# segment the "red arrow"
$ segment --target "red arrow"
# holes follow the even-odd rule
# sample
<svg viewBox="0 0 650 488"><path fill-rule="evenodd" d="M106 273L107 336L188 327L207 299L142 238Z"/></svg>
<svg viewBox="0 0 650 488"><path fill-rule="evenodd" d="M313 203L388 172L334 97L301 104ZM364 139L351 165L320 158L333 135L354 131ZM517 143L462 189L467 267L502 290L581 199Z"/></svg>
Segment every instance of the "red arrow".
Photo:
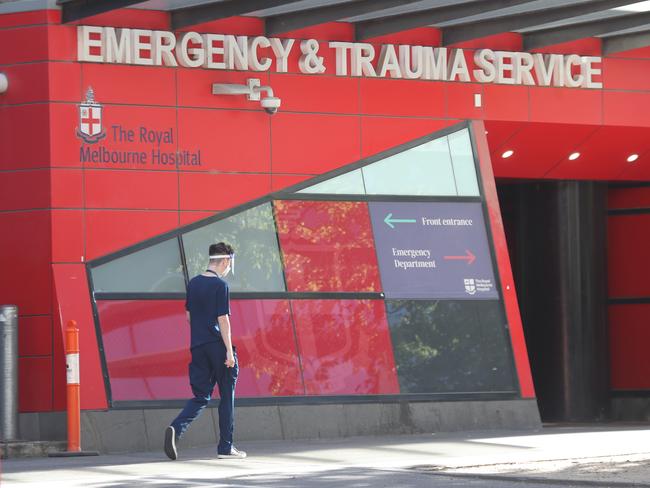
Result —
<svg viewBox="0 0 650 488"><path fill-rule="evenodd" d="M470 251L466 249L466 255L460 256L444 256L445 261L446 260L466 260L468 265L470 265L476 260L476 256Z"/></svg>

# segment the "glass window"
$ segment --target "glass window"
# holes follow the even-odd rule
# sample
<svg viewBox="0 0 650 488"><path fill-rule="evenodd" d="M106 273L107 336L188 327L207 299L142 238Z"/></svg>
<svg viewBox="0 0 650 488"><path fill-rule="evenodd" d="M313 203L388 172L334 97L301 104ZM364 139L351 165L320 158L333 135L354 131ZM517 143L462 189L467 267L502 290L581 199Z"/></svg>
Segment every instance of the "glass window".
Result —
<svg viewBox="0 0 650 488"><path fill-rule="evenodd" d="M413 195L438 196L456 196L457 194L447 139L443 137L402 152L362 168L363 176L367 194Z"/></svg>
<svg viewBox="0 0 650 488"><path fill-rule="evenodd" d="M288 300L232 300L231 305L231 319L240 367L237 385L237 397L301 396L305 394L300 368L291 312Z"/></svg>
<svg viewBox="0 0 650 488"><path fill-rule="evenodd" d="M208 263L208 250L210 245L222 241L232 245L235 250L235 273L230 273L226 278L232 291L245 291L260 292L285 290L276 232L270 202L189 232L182 236L189 276L192 277L204 271Z"/></svg>
<svg viewBox="0 0 650 488"><path fill-rule="evenodd" d="M383 300L293 300L292 305L300 352L306 391L308 395L385 394L398 394L399 390Z"/></svg>
<svg viewBox="0 0 650 488"><path fill-rule="evenodd" d="M177 238L174 238L103 264L92 269L94 292L185 292L185 284Z"/></svg>
<svg viewBox="0 0 650 488"><path fill-rule="evenodd" d="M390 329L400 385L401 393L493 392L515 390L510 351L505 325L506 321L500 302L496 301L424 301L390 300L386 302Z"/></svg>
<svg viewBox="0 0 650 488"><path fill-rule="evenodd" d="M299 191L298 193L323 194L364 194L365 192L361 169L355 170L314 185Z"/></svg>
<svg viewBox="0 0 650 488"><path fill-rule="evenodd" d="M358 202L299 201L274 201L278 225L278 232L282 249L288 290L294 292L359 292L380 291L380 282L367 203Z"/></svg>
<svg viewBox="0 0 650 488"><path fill-rule="evenodd" d="M479 188L477 179L473 153L468 129L464 129L448 136L448 140L449 144L458 194L460 196L479 196Z"/></svg>

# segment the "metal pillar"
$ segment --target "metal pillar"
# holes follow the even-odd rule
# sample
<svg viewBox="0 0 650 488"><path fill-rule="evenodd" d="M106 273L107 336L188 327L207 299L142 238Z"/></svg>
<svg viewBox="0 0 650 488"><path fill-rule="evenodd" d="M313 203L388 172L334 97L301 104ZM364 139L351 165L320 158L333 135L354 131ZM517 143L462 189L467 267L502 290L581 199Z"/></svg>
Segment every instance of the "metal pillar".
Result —
<svg viewBox="0 0 650 488"><path fill-rule="evenodd" d="M16 305L1 305L0 310L0 441L16 440L18 436L18 310Z"/></svg>

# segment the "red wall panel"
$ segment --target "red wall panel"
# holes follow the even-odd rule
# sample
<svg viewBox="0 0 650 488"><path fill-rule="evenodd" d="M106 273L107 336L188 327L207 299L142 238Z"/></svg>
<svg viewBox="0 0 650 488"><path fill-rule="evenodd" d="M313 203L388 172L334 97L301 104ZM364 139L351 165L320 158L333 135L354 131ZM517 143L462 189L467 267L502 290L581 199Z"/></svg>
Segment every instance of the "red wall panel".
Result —
<svg viewBox="0 0 650 488"><path fill-rule="evenodd" d="M11 210L38 209L48 208L50 201L50 177L49 172L45 169L40 170L12 171L2 172L0 178L0 211Z"/></svg>
<svg viewBox="0 0 650 488"><path fill-rule="evenodd" d="M51 211L52 227L52 262L82 262L84 259L84 218L82 210L65 210L57 209Z"/></svg>
<svg viewBox="0 0 650 488"><path fill-rule="evenodd" d="M23 357L18 359L18 367L19 407L19 411L23 413L28 412L38 412L51 411L53 404L52 367L52 357Z"/></svg>
<svg viewBox="0 0 650 488"><path fill-rule="evenodd" d="M530 94L530 121L541 122L571 123L582 124L601 124L603 120L603 108L602 95L599 90L584 90L564 88L532 87L528 90Z"/></svg>
<svg viewBox="0 0 650 488"><path fill-rule="evenodd" d="M310 175L279 175L275 174L271 176L271 180L272 190L275 191L282 190L299 183L311 177Z"/></svg>
<svg viewBox="0 0 650 488"><path fill-rule="evenodd" d="M110 253L172 229L178 226L178 212L145 210L87 210L85 214L86 242L86 260L90 260Z"/></svg>
<svg viewBox="0 0 650 488"><path fill-rule="evenodd" d="M10 50L7 48L0 50L0 65L5 65L48 60L48 27L44 25L38 26L31 26L0 30L0 45L5 46L11 46Z"/></svg>
<svg viewBox="0 0 650 488"><path fill-rule="evenodd" d="M650 187L644 187L630 188L610 188L608 192L608 209L643 208L650 208Z"/></svg>
<svg viewBox="0 0 650 488"><path fill-rule="evenodd" d="M269 84L269 74L262 72L244 72L178 68L176 72L177 79L176 83L177 99L178 106L183 107L212 108L220 108L232 110L260 110L260 102L247 100L246 96L221 96L212 94L212 83L237 84L246 84L248 78L258 78L263 86ZM285 102L284 94L277 93L282 97L282 102Z"/></svg>
<svg viewBox="0 0 650 488"><path fill-rule="evenodd" d="M308 395L383 394L399 394L399 387L383 300L297 300L292 302L301 357L306 391Z"/></svg>
<svg viewBox="0 0 650 488"><path fill-rule="evenodd" d="M20 357L31 356L52 356L52 316L48 315L41 315L39 316L23 316L19 317L18 326L18 338L19 340L18 353Z"/></svg>
<svg viewBox="0 0 650 488"><path fill-rule="evenodd" d="M609 337L610 345L611 380L610 378L611 389L621 390L632 389L650 389L650 356L647 350L650 339L650 304L631 304L627 305L610 305L609 310L610 333Z"/></svg>
<svg viewBox="0 0 650 488"><path fill-rule="evenodd" d="M12 230L2 233L2 252L0 252L0 295L3 303L9 303L18 305L20 315L44 315L51 314L51 284L50 211L24 211L18 212L0 213L0 228Z"/></svg>
<svg viewBox="0 0 650 488"><path fill-rule="evenodd" d="M475 107L475 93L482 96L484 85L472 83L446 83L446 113L448 117L463 119L483 119L483 107Z"/></svg>
<svg viewBox="0 0 650 488"><path fill-rule="evenodd" d="M614 125L650 127L650 121L647 115L650 110L650 93L644 92L625 92L607 91L603 93L603 106L604 116L603 123L606 125Z"/></svg>
<svg viewBox="0 0 650 488"><path fill-rule="evenodd" d="M5 105L9 105L40 102L47 102L49 98L48 81L48 63L44 62L36 62L38 63L20 64L11 66L3 67L2 71L7 77L11 86L4 94L0 95L0 104ZM2 35L0 30L0 39Z"/></svg>
<svg viewBox="0 0 650 488"><path fill-rule="evenodd" d="M426 119L399 118L389 117L362 117L361 122L361 140L362 152L361 157L365 158L396 146L413 140L454 124L459 120L450 119L446 120Z"/></svg>
<svg viewBox="0 0 650 488"><path fill-rule="evenodd" d="M202 173L180 173L180 209L185 210L224 210L238 205L265 195L271 191L271 176L267 174L224 174Z"/></svg>
<svg viewBox="0 0 650 488"><path fill-rule="evenodd" d="M184 166L183 169L200 171L209 170L249 172L268 172L270 168L269 116L261 110L251 111L178 109L178 120L179 144L181 148L193 151L201 149L201 158L204 163L200 166Z"/></svg>
<svg viewBox="0 0 650 488"><path fill-rule="evenodd" d="M49 125L48 110L48 104L31 104L18 106L8 106L0 108L0 169L11 169L40 168L47 167L50 153L49 145L51 141L48 130Z"/></svg>
<svg viewBox="0 0 650 488"><path fill-rule="evenodd" d="M608 271L609 297L637 297L650 296L650 283L644 272L638 271L650 269L650 255L647 251L650 247L650 214L641 214L637 215L610 215L608 219Z"/></svg>
<svg viewBox="0 0 650 488"><path fill-rule="evenodd" d="M483 88L483 94L484 116L486 120L509 120L528 121L529 117L529 87L485 84Z"/></svg>
<svg viewBox="0 0 650 488"><path fill-rule="evenodd" d="M137 171L101 170L86 170L85 175L85 207L90 208L178 210L178 175L176 171Z"/></svg>
<svg viewBox="0 0 650 488"><path fill-rule="evenodd" d="M359 129L359 117L349 116L284 113L280 112L272 118L272 129L271 133L272 149L272 171L282 173L296 173L319 174L360 159Z"/></svg>
<svg viewBox="0 0 650 488"><path fill-rule="evenodd" d="M50 203L52 208L79 208L83 206L83 176L81 170L73 169L58 169L50 168L51 201Z"/></svg>
<svg viewBox="0 0 650 488"><path fill-rule="evenodd" d="M282 103L280 110L289 112L293 111L319 113L359 113L359 80L354 78L331 76L316 76L285 74L271 74L270 83L273 88L275 96L281 97Z"/></svg>
<svg viewBox="0 0 650 488"><path fill-rule="evenodd" d="M446 83L433 81L401 80L360 78L360 110L362 114L371 115L387 115L425 117L441 117L445 112ZM398 92L400 96L395 96Z"/></svg>
<svg viewBox="0 0 650 488"><path fill-rule="evenodd" d="M650 91L650 81L647 75L650 70L650 60L636 59L628 59L606 58L603 61L603 69L602 67L604 81L603 85L606 90L639 90Z"/></svg>

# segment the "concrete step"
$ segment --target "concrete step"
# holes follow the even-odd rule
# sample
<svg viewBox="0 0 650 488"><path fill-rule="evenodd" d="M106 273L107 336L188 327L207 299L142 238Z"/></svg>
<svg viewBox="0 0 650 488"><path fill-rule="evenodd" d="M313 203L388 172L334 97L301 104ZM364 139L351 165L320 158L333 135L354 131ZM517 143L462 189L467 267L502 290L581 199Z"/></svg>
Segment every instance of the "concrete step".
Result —
<svg viewBox="0 0 650 488"><path fill-rule="evenodd" d="M42 457L46 456L50 453L57 452L64 452L67 448L67 441L26 441L19 440L15 441L0 441L0 459L36 457Z"/></svg>

